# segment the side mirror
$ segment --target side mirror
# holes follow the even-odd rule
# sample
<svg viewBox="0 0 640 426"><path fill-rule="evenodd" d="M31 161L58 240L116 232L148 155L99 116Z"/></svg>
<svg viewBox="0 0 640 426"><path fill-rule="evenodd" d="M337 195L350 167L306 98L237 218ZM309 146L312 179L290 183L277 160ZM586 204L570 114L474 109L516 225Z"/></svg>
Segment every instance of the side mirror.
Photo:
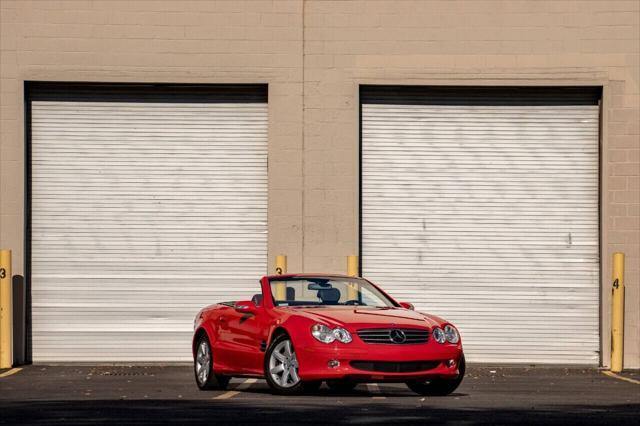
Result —
<svg viewBox="0 0 640 426"><path fill-rule="evenodd" d="M244 313L255 313L258 309L256 305L253 301L239 301L235 303L235 308L237 312Z"/></svg>
<svg viewBox="0 0 640 426"><path fill-rule="evenodd" d="M408 302L400 302L401 307L406 308L404 309L415 310L414 305Z"/></svg>

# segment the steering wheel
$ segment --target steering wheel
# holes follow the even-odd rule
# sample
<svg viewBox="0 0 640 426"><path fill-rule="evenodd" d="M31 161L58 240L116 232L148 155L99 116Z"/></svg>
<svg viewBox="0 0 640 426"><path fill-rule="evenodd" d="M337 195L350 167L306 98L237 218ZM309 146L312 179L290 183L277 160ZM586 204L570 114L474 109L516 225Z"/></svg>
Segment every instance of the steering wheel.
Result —
<svg viewBox="0 0 640 426"><path fill-rule="evenodd" d="M353 299L345 302L345 305L362 305L364 306L365 304L360 302L360 301Z"/></svg>

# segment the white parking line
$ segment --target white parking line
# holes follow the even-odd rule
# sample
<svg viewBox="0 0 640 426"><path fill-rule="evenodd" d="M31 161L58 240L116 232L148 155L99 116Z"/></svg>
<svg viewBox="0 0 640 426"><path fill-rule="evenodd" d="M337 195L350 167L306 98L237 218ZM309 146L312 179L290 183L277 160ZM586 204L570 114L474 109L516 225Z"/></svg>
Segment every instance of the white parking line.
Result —
<svg viewBox="0 0 640 426"><path fill-rule="evenodd" d="M241 393L241 391L247 389L253 384L257 382L257 378L249 378L237 386L234 390L226 392L217 396L211 399L229 399Z"/></svg>
<svg viewBox="0 0 640 426"><path fill-rule="evenodd" d="M629 378L624 377L614 373L610 371L602 371L602 373L608 376L631 383L636 384L640 384L640 381Z"/></svg>
<svg viewBox="0 0 640 426"><path fill-rule="evenodd" d="M386 399L386 397L384 396L379 395L381 391L377 383L367 383L367 387L370 393L371 393L375 395L371 398L374 399Z"/></svg>

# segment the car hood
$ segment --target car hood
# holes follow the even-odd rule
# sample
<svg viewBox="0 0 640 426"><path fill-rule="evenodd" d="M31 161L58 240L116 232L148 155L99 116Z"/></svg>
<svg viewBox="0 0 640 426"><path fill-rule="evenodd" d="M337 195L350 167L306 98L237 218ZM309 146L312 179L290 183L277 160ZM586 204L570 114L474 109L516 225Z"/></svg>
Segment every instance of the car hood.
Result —
<svg viewBox="0 0 640 426"><path fill-rule="evenodd" d="M402 308L377 308L357 306L349 307L342 306L336 307L330 307L323 306L319 307L294 307L280 308L288 310L290 314L304 316L317 322L322 323L328 323L326 325L347 327L349 325L360 327L367 326L377 327L386 326L393 326L400 327L404 326L415 327L426 326L431 327L442 324L444 321L438 317Z"/></svg>

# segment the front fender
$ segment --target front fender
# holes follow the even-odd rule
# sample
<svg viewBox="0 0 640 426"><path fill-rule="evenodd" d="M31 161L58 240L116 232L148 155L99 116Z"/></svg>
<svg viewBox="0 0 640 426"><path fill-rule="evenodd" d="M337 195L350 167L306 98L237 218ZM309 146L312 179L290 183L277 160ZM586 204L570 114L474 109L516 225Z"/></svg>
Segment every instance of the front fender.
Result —
<svg viewBox="0 0 640 426"><path fill-rule="evenodd" d="M277 321L270 326L269 332L267 338L267 347L270 346L277 334L284 332L290 337L295 347L298 343L305 344L307 341L307 337L311 337L311 327L316 322L304 317L295 315L291 315L282 321Z"/></svg>
<svg viewBox="0 0 640 426"><path fill-rule="evenodd" d="M214 322L209 319L207 315L201 315L199 314L194 325L194 332L192 340L192 354L195 358L197 340L201 332L205 332L213 349L214 342L217 340L217 334L213 326Z"/></svg>

